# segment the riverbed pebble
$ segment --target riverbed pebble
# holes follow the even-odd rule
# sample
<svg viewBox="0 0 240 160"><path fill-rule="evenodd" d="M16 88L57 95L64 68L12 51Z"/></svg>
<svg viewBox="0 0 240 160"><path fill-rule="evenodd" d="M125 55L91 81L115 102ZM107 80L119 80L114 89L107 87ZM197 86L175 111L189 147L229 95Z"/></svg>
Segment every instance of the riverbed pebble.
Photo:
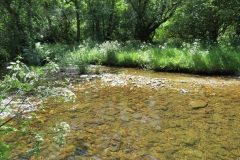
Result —
<svg viewBox="0 0 240 160"><path fill-rule="evenodd" d="M194 109L198 109L207 107L208 103L202 100L193 100L189 102L189 103L193 110Z"/></svg>

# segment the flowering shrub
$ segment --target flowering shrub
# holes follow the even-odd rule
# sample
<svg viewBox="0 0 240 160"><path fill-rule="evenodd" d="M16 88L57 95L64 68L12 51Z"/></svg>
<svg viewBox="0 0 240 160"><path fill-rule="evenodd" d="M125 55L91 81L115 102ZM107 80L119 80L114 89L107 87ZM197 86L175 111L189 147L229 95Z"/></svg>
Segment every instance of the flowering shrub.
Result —
<svg viewBox="0 0 240 160"><path fill-rule="evenodd" d="M3 80L0 83L0 115L5 115L0 117L0 138L6 137L10 132L23 133L27 135L32 135L35 140L34 148L28 150L33 154L38 154L41 150L41 145L44 144L44 135L36 132L32 132L27 119L23 118L23 114L27 112L31 112L31 118L35 118L40 121L43 122L40 118L35 112L36 109L41 108L39 107L49 96L56 97L64 97L65 101L73 101L76 99L76 95L68 89L59 87L57 88L49 86L45 86L45 82L50 74L57 73L59 69L58 65L53 62L49 62L45 69L32 70L27 66L19 60L15 62L11 62L7 68L10 70L9 74L5 75ZM67 135L70 131L69 125L65 122L60 122L62 123L55 125L62 131L58 132L53 131L53 141L56 141L55 137L59 137L63 136L65 138L61 140L62 145ZM4 160L11 155L9 151L11 145L0 141L0 160ZM15 120L13 119L17 119L18 123L21 124L22 127L10 125L10 121ZM32 103L28 100L31 98L29 95L33 96L38 103ZM6 120L6 115L8 115L8 117ZM60 142L59 140L56 142Z"/></svg>

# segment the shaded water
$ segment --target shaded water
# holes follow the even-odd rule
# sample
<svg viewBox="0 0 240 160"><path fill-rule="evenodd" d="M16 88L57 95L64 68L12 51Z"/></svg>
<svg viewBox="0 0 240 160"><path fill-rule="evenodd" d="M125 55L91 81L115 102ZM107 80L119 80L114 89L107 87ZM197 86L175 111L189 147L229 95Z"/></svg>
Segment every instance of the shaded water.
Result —
<svg viewBox="0 0 240 160"><path fill-rule="evenodd" d="M240 159L240 101L239 97L240 89L240 81L236 78L203 77L181 74L148 72L135 69L118 69L116 74L104 74L100 76L81 76L76 79L72 89L78 98L76 102L60 104L53 102L49 102L46 106L52 106L39 116L46 122L43 124L38 123L33 125L33 127L48 131L49 127L58 122L67 122L72 128L67 140L67 144L60 148L52 144L48 144L48 140L45 141L46 148L40 155L45 159L49 159L53 160L62 159L76 160L83 159L91 159L95 160L108 159L150 160L165 159ZM25 150L31 145L31 140L22 140L27 145L20 148L14 152L21 152Z"/></svg>

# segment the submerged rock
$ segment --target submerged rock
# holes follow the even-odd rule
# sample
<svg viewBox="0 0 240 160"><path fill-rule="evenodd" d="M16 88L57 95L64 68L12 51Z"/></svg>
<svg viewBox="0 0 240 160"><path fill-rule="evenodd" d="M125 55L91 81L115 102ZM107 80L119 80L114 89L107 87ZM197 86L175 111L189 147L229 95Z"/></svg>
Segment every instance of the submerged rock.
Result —
<svg viewBox="0 0 240 160"><path fill-rule="evenodd" d="M121 135L117 134L116 133L113 137L113 140L117 141L121 141L122 137Z"/></svg>
<svg viewBox="0 0 240 160"><path fill-rule="evenodd" d="M98 156L92 156L91 159L94 160L101 160L103 159L96 157Z"/></svg>
<svg viewBox="0 0 240 160"><path fill-rule="evenodd" d="M95 130L90 128L87 128L86 131L90 133L95 133Z"/></svg>
<svg viewBox="0 0 240 160"><path fill-rule="evenodd" d="M89 154L87 151L81 148L76 148L76 153L77 155L81 155L88 156Z"/></svg>
<svg viewBox="0 0 240 160"><path fill-rule="evenodd" d="M195 101L190 101L190 103L189 103L192 109L198 109L207 107L208 103L202 100L193 100Z"/></svg>

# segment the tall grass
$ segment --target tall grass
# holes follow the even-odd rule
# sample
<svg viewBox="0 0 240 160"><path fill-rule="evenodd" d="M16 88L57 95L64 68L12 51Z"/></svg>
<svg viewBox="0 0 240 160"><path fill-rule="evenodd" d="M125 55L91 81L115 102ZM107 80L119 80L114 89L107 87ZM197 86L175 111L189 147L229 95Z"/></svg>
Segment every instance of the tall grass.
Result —
<svg viewBox="0 0 240 160"><path fill-rule="evenodd" d="M228 50L219 46L212 47L208 49L201 47L200 42L196 40L194 43L184 43L179 47L174 47L174 45L166 43L160 44L155 44L141 43L137 41L129 41L125 43L121 43L117 41L109 41L99 44L95 42L87 41L78 46L61 46L57 45L57 47L53 46L45 46L42 48L48 48L48 51L58 59L58 63L63 69L69 65L78 66L80 74L87 71L86 67L90 64L127 67L138 67L144 69L149 69L159 71L187 72L192 73L224 74L240 74L240 65L239 52L236 50Z"/></svg>

